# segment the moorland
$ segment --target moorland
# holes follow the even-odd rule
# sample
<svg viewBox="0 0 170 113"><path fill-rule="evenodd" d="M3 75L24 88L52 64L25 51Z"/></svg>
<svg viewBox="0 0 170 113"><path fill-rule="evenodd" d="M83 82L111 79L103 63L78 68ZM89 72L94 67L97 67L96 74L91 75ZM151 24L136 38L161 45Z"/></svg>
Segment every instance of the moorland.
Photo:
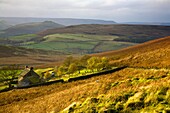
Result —
<svg viewBox="0 0 170 113"><path fill-rule="evenodd" d="M168 54L170 53L169 49L170 37L165 37L139 45L134 46L129 48L117 51L113 51L100 54L95 54L95 56L107 56L110 58L110 62L114 64L125 65L126 60L128 67L119 71L112 73L94 77L88 79L75 81L66 83L58 83L46 86L42 86L25 89L16 89L6 92L0 93L1 107L1 112L52 112L85 112L83 111L90 112L169 112L170 103L169 98L170 98L169 93L169 82L170 72L169 68L170 64L169 59L170 55ZM130 55L134 56L134 63L132 59L131 61L133 65L132 66L125 52L126 50ZM143 64L142 61L148 62L147 65ZM149 56L144 57L144 54ZM165 60L162 58L166 58ZM164 65L160 64L164 63Z"/></svg>
<svg viewBox="0 0 170 113"><path fill-rule="evenodd" d="M37 113L48 112L55 113L62 112L60 113L95 112L135 113L142 112L152 113L155 112L161 112L166 113L170 112L170 41L170 26L140 25L129 25L121 24L107 25L88 24L84 25L61 26L61 28L53 28L38 32L28 34L28 33L4 37L0 35L1 44L0 55L1 68L0 73L5 72L9 73L11 70L5 68L12 64L16 64L19 66L18 71L22 71L24 65L35 66L35 72L40 75L45 72L45 80L53 71L55 74L55 79L64 79L66 82L58 82L51 84L19 89L14 88L0 93L0 112L5 113L15 113L32 112ZM83 76L87 76L95 73L99 73L99 76L87 77L84 79L79 79L69 80L69 79ZM102 71L106 71L113 68L122 67L122 69L103 74L100 74ZM1 34L4 34L11 26L5 30L1 30ZM50 78L45 81L50 82ZM0 82L0 86L4 85Z"/></svg>

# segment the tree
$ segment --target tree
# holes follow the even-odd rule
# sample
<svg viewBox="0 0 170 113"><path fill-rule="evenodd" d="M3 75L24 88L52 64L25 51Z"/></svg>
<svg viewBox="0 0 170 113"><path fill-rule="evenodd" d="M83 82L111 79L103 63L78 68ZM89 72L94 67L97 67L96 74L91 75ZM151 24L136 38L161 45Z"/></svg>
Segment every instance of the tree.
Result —
<svg viewBox="0 0 170 113"><path fill-rule="evenodd" d="M68 56L70 57L67 57L64 61L63 65L67 67L69 67L69 66L73 61L74 63L74 60L72 56Z"/></svg>
<svg viewBox="0 0 170 113"><path fill-rule="evenodd" d="M12 88L13 87L12 84L14 81L15 78L16 80L20 72L19 70L19 66L15 65L11 65L6 67L5 67L0 70L0 81L1 81L7 85L8 85L8 88Z"/></svg>
<svg viewBox="0 0 170 113"><path fill-rule="evenodd" d="M100 59L97 57L90 57L92 58L88 59L87 64L87 68L92 70L92 72L95 68L96 70L96 64L100 62Z"/></svg>
<svg viewBox="0 0 170 113"><path fill-rule="evenodd" d="M100 62L95 65L97 66L95 66L98 71L102 69L104 65L102 62Z"/></svg>
<svg viewBox="0 0 170 113"><path fill-rule="evenodd" d="M73 63L69 65L68 71L69 73L73 73L77 71L78 69L77 65L74 63Z"/></svg>
<svg viewBox="0 0 170 113"><path fill-rule="evenodd" d="M108 69L110 67L109 63L109 59L105 57L102 57L101 61L103 65L102 69L103 68L104 69Z"/></svg>
<svg viewBox="0 0 170 113"><path fill-rule="evenodd" d="M88 58L89 59L92 57L88 55L83 55L85 56L81 57L80 62L82 67L86 67L87 65Z"/></svg>
<svg viewBox="0 0 170 113"><path fill-rule="evenodd" d="M101 58L97 57L90 57L92 58L88 59L87 64L87 68L92 70L93 71L95 69L99 70L98 71L102 69L107 69L111 66L109 66L109 62L108 58L104 57Z"/></svg>
<svg viewBox="0 0 170 113"><path fill-rule="evenodd" d="M48 71L44 73L44 78L45 80L49 80L51 77L51 73Z"/></svg>
<svg viewBox="0 0 170 113"><path fill-rule="evenodd" d="M57 75L61 76L62 75L66 73L66 68L63 66L59 66L57 70Z"/></svg>

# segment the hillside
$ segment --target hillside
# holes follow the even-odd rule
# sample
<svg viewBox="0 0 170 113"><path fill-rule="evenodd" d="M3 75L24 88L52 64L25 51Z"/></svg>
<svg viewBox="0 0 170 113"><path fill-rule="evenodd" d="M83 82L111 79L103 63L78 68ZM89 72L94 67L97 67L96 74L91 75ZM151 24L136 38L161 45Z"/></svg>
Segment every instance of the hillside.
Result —
<svg viewBox="0 0 170 113"><path fill-rule="evenodd" d="M45 64L48 65L48 63L59 62L63 60L66 56L66 54L60 52L54 51L49 51L34 49L28 49L20 47L8 46L0 46L0 67L3 66L14 64L25 65L40 66Z"/></svg>
<svg viewBox="0 0 170 113"><path fill-rule="evenodd" d="M67 26L72 25L87 24L113 24L116 22L112 21L103 20L91 19L83 19L67 18L39 18L23 17L0 17L0 20L4 20L10 24L12 25L21 24L27 22L25 23L35 22L50 21L51 21Z"/></svg>
<svg viewBox="0 0 170 113"><path fill-rule="evenodd" d="M12 26L5 21L0 20L0 30L3 30L8 28Z"/></svg>
<svg viewBox="0 0 170 113"><path fill-rule="evenodd" d="M170 26L170 23L168 22L125 22L121 24L126 24L139 25L159 25L166 26Z"/></svg>
<svg viewBox="0 0 170 113"><path fill-rule="evenodd" d="M64 28L52 29L48 30L38 33L41 37L51 34L62 33L67 33L84 34L102 35L107 35L118 36L120 37L114 40L115 41L122 41L127 42L142 43L151 40L170 35L170 26L161 26L143 25L121 25L117 24L113 25L100 25L93 24L89 25L85 25L69 26Z"/></svg>
<svg viewBox="0 0 170 113"><path fill-rule="evenodd" d="M167 37L166 37L151 41L142 44L136 45L131 47L116 51L112 51L103 53L95 54L98 56L107 56L111 58L113 60L111 60L114 65L126 65L134 67L136 66L141 67L159 67L170 68L170 36L169 36Z"/></svg>
<svg viewBox="0 0 170 113"><path fill-rule="evenodd" d="M35 113L48 112L57 113L60 111L65 113L66 112L74 113L87 111L85 112L113 112L117 113L122 112L134 113L145 112L151 113L156 112L162 112L169 113L170 109L170 72L169 68L170 64L169 60L170 46L170 37L165 37L139 45L125 49L117 51L113 51L100 54L96 54L95 56L106 56L110 57L112 61L117 63L120 65L125 65L126 61L130 67L124 69L113 73L108 74L90 78L85 80L81 80L65 83L57 83L52 85L36 87L25 89L15 89L8 92L0 93L0 112L12 113L19 112L17 113L28 112L37 112ZM132 59L128 59L129 55L134 56ZM153 65L158 66L159 68L152 68ZM137 62L134 60L137 59Z"/></svg>
<svg viewBox="0 0 170 113"><path fill-rule="evenodd" d="M56 22L49 21L45 21L43 22L39 22L25 23L16 25L2 31L3 33L0 34L0 37L6 37L20 35L28 34L32 34L45 30L55 28L59 28L64 27L63 25L55 23Z"/></svg>

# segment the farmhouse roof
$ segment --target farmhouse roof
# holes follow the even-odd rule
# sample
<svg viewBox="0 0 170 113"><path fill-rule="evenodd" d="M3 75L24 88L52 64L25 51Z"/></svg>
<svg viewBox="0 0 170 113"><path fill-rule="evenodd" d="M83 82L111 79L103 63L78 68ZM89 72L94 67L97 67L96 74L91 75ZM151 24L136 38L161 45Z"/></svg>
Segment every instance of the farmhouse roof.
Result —
<svg viewBox="0 0 170 113"><path fill-rule="evenodd" d="M24 78L31 76L33 76L37 78L41 78L40 77L36 72L35 73L32 67L30 68L25 68L23 72L19 75L19 81L23 79Z"/></svg>

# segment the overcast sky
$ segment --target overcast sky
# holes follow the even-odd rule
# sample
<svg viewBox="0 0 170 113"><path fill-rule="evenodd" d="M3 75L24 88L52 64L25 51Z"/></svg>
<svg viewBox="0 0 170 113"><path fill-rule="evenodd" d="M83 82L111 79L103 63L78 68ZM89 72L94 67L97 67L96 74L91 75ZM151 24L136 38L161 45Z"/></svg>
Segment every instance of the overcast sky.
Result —
<svg viewBox="0 0 170 113"><path fill-rule="evenodd" d="M63 18L72 18L97 19L112 20L118 22L170 22L170 0L0 0L0 17L42 17Z"/></svg>

